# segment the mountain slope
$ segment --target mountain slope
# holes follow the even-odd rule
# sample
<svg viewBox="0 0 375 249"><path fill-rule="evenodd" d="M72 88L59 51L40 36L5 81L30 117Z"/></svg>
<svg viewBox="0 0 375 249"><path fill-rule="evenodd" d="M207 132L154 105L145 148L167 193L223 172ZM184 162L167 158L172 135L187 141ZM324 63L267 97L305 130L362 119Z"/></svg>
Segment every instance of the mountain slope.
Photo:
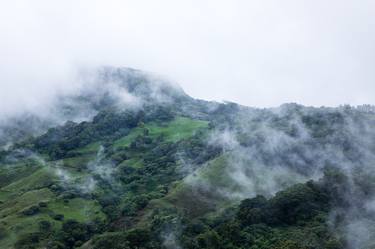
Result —
<svg viewBox="0 0 375 249"><path fill-rule="evenodd" d="M17 116L17 126L12 127L12 120L7 123L4 141L9 144L0 153L0 248L255 248L372 248L375 237L375 180L375 132L375 114L370 107L313 108L292 104L270 109L258 109L241 106L234 103L216 103L193 99L185 94L180 88L157 77L132 69L102 68L91 83L78 94L59 98L53 116L36 117L38 121L26 129L27 119ZM79 117L79 110L85 110L86 118Z"/></svg>

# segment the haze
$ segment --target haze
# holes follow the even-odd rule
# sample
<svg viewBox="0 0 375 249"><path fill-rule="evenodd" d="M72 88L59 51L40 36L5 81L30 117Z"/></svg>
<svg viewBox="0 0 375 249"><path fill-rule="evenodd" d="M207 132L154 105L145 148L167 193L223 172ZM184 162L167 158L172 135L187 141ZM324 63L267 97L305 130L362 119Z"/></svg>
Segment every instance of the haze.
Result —
<svg viewBox="0 0 375 249"><path fill-rule="evenodd" d="M177 82L193 97L211 100L227 100L251 106L264 107L277 106L286 102L297 102L304 105L323 106L336 106L342 104L375 104L375 44L375 2L370 0L354 1L291 0L245 1L174 1L170 0L150 1L143 0L133 1L52 1L42 0L28 1L2 1L0 12L0 97L2 101L0 114L4 115L21 110L40 107L47 104L57 92L74 90L78 84L75 76L80 70L105 65L132 67L157 73Z"/></svg>

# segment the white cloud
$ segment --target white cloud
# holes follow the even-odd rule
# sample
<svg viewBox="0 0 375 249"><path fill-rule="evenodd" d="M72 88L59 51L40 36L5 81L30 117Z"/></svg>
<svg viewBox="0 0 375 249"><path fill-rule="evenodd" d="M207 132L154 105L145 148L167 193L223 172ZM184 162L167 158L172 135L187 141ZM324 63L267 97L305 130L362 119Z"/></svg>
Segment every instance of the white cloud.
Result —
<svg viewBox="0 0 375 249"><path fill-rule="evenodd" d="M321 1L290 0L248 1L174 1L170 0L150 1L80 0L74 1L17 0L3 2L0 13L0 96L2 103L0 114L12 112L21 108L36 108L53 97L54 92L74 87L74 72L80 68L102 65L128 66L159 73L179 82L186 91L193 96L206 99L229 100L252 106L275 106L285 102L297 102L308 105L327 105L375 103L375 72L372 67L375 59L375 4L372 0Z"/></svg>

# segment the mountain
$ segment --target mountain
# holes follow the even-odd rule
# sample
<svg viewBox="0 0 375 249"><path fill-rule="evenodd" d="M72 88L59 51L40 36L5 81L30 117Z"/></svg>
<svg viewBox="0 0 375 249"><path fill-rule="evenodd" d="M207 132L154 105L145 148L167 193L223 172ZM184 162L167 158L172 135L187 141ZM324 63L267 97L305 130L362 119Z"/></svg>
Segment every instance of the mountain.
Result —
<svg viewBox="0 0 375 249"><path fill-rule="evenodd" d="M157 76L134 69L105 67L83 78L88 83L74 94L57 96L48 113L25 113L7 120L0 125L0 141L3 147L0 151L0 248L37 248L60 249L70 248L93 249L161 248L172 249L185 248L318 249L369 249L375 247L375 117L374 108L370 106L327 108L316 108L293 104L285 104L279 107L262 109L243 106L231 102L221 103L194 99L186 94L180 87Z"/></svg>

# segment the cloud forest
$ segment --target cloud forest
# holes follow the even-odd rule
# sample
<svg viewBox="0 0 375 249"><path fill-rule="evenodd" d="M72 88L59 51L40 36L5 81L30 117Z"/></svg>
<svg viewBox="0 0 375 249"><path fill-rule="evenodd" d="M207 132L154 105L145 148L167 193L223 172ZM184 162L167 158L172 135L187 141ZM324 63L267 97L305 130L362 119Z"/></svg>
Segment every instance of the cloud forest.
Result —
<svg viewBox="0 0 375 249"><path fill-rule="evenodd" d="M234 103L200 100L187 95L180 86L151 73L124 67L102 67L84 74L82 87L72 92L57 94L41 112L35 109L4 116L0 123L0 248L29 249L35 248L58 249L199 249L375 249L375 109L372 105L328 107L310 107L290 102L274 108L254 108Z"/></svg>

